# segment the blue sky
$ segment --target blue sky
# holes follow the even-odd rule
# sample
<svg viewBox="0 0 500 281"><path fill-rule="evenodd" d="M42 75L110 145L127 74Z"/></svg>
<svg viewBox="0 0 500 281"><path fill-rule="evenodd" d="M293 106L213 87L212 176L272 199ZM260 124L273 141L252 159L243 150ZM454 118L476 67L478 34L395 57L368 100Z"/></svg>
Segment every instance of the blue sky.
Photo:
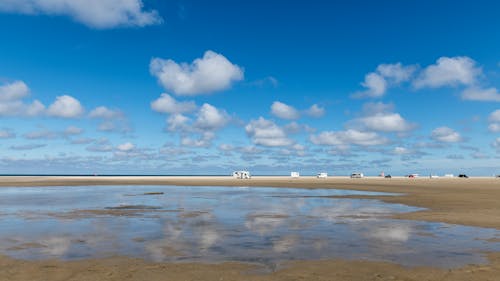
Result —
<svg viewBox="0 0 500 281"><path fill-rule="evenodd" d="M308 174L324 171L340 176L357 170L369 174L446 173L484 175L499 173L500 165L500 39L497 35L500 22L496 14L500 5L490 1L336 1L274 1L44 0L0 0L0 173L165 174L227 174L236 169L248 169L255 174L286 174L293 170Z"/></svg>

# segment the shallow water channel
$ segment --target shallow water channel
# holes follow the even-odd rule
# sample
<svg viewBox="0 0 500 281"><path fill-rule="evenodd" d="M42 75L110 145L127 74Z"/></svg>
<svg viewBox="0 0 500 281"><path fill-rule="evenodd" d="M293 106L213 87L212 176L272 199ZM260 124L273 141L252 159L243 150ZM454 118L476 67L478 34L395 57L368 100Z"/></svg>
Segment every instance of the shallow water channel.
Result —
<svg viewBox="0 0 500 281"><path fill-rule="evenodd" d="M454 267L472 263L486 262L484 251L500 251L499 230L437 223L391 219L390 214L416 211L420 208L396 204L390 204L371 199L331 198L327 196L356 195L377 195L398 196L395 194L327 189L216 187L143 186L84 186L71 187L0 188L0 254L23 259L42 259L49 258L70 259L95 258L123 255L161 261L215 262L230 261L254 262L267 265L276 265L283 261L338 258L391 261L410 266L430 265L444 267Z"/></svg>

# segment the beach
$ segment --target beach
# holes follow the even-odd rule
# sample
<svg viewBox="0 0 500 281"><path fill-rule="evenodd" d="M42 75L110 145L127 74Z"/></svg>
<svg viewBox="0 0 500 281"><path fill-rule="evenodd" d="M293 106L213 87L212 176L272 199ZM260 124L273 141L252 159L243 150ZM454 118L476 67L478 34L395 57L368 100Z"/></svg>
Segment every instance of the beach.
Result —
<svg viewBox="0 0 500 281"><path fill-rule="evenodd" d="M292 261L272 272L262 272L257 265L230 262L218 263L174 263L156 262L123 256L69 261L53 260L40 260L36 261L18 260L8 257L0 257L0 280L496 280L500 272L500 253L496 252L485 253L489 260L488 264L465 265L458 268L439 268L428 266L410 267L388 262L342 259ZM487 228L500 229L500 178L402 178L371 178L353 179L346 177L331 177L324 179L309 177L294 178L286 177L253 177L247 180L228 177L169 177L165 176L137 177L113 176L106 177L96 176L80 176L76 177L64 176L31 176L13 177L5 176L0 178L0 187L28 187L65 186L70 189L74 186L101 185L144 185L207 186L289 187L313 189L336 189L398 193L398 196L376 195L332 195L331 198L378 199L384 202L426 208L415 212L393 214L393 219L437 222Z"/></svg>

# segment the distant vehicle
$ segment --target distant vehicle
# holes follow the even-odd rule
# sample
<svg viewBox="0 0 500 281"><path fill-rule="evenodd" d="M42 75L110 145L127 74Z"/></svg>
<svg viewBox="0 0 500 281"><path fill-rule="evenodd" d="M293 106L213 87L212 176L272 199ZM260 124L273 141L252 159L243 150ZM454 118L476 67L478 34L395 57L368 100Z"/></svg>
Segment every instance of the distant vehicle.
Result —
<svg viewBox="0 0 500 281"><path fill-rule="evenodd" d="M439 178L439 176L437 175L432 175L432 174L428 177L431 178Z"/></svg>
<svg viewBox="0 0 500 281"><path fill-rule="evenodd" d="M393 177L389 174L390 175L386 175L385 178L391 178Z"/></svg>
<svg viewBox="0 0 500 281"><path fill-rule="evenodd" d="M500 178L500 174L495 176L498 178Z"/></svg>
<svg viewBox="0 0 500 281"><path fill-rule="evenodd" d="M410 174L406 176L409 178L416 178L420 175L418 174Z"/></svg>
<svg viewBox="0 0 500 281"><path fill-rule="evenodd" d="M465 174L459 174L458 177L461 178L467 178L469 177Z"/></svg>
<svg viewBox="0 0 500 281"><path fill-rule="evenodd" d="M350 177L353 178L362 178L364 177L363 173L352 173Z"/></svg>
<svg viewBox="0 0 500 281"><path fill-rule="evenodd" d="M299 172L291 172L291 177L294 178L299 178L300 176Z"/></svg>
<svg viewBox="0 0 500 281"><path fill-rule="evenodd" d="M321 172L317 174L317 178L327 178L328 176L329 175L325 172Z"/></svg>
<svg viewBox="0 0 500 281"><path fill-rule="evenodd" d="M453 174L445 174L444 177L451 178L455 177L454 176Z"/></svg>
<svg viewBox="0 0 500 281"><path fill-rule="evenodd" d="M234 177L232 178L241 179L250 179L251 177L250 172L248 171L234 171L232 175Z"/></svg>

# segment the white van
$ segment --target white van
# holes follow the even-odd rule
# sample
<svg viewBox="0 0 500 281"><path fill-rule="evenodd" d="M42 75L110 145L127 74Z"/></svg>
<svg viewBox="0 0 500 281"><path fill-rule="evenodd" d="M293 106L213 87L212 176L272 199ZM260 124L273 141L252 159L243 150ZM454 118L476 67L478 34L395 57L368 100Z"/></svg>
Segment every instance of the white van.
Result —
<svg viewBox="0 0 500 281"><path fill-rule="evenodd" d="M350 177L353 178L362 178L364 177L363 173L352 173Z"/></svg>
<svg viewBox="0 0 500 281"><path fill-rule="evenodd" d="M317 178L327 178L328 176L329 175L325 172L321 172L317 174Z"/></svg>

